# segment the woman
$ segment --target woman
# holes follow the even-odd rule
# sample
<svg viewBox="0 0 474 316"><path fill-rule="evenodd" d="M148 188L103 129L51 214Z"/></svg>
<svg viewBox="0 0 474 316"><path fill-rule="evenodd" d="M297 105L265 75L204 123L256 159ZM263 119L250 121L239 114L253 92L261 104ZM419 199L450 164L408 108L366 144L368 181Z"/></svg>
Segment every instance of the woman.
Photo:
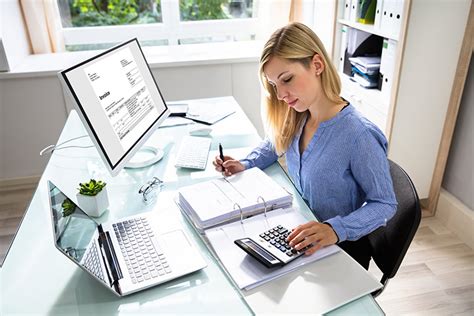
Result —
<svg viewBox="0 0 474 316"><path fill-rule="evenodd" d="M313 31L301 23L292 23L276 31L265 45L260 61L260 79L267 93L266 106L269 136L244 159L239 161L226 155L223 162L218 156L214 162L217 171L222 172L227 176L255 166L264 169L276 161L280 155L285 154L289 174L294 184L320 222L312 221L296 227L288 237L291 246L298 250L310 245L305 254L310 255L322 247L337 243L367 270L371 255L370 245L366 236L377 228L385 225L395 212L397 203L395 198L386 155L387 141L382 132L373 124L358 113L355 108L340 97L340 79L321 42Z"/></svg>

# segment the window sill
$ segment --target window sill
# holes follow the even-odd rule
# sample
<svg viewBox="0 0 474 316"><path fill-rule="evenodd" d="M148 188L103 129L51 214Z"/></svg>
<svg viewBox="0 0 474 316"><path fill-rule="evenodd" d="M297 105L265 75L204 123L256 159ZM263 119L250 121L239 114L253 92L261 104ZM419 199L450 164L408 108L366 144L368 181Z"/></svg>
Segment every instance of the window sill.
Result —
<svg viewBox="0 0 474 316"><path fill-rule="evenodd" d="M233 42L213 43L172 46L143 47L144 54L151 68L160 68L216 64L254 62L258 62L263 45L262 41L247 41L245 42ZM70 52L51 54L43 54L31 55L25 58L23 62L13 68L10 72L0 73L0 79L25 78L51 76L55 76L60 71L92 57L101 51L83 51L81 52Z"/></svg>

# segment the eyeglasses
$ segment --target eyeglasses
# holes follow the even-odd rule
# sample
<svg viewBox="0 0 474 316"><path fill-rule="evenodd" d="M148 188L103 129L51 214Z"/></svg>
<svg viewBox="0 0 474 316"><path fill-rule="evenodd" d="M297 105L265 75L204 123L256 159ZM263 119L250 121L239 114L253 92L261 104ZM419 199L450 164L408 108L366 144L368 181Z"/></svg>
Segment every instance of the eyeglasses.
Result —
<svg viewBox="0 0 474 316"><path fill-rule="evenodd" d="M163 181L156 177L153 177L151 180L146 183L140 188L138 193L143 195L143 199L146 203L147 202L151 201L155 196L156 198L156 189L158 189L158 193L161 189L163 185Z"/></svg>

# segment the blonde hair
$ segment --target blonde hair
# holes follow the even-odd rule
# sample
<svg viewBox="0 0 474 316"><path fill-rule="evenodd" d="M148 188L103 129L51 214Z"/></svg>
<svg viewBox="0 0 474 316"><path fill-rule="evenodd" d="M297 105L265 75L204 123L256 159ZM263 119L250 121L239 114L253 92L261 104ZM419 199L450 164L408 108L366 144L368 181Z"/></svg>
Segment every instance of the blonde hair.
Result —
<svg viewBox="0 0 474 316"><path fill-rule="evenodd" d="M322 89L326 97L331 101L338 103L342 100L340 96L341 84L338 74L318 36L308 27L302 23L294 22L283 27L275 31L265 45L260 60L260 65L259 70L260 80L267 94L264 98L264 106L266 111L267 125L270 138L279 154L285 152L290 145L295 135L305 118L306 112L301 113L289 108L284 101L278 100L275 90L272 85L268 82L263 70L266 63L273 57L279 57L294 62L298 62L309 68L313 57L316 53L320 56L325 66L325 70L321 74Z"/></svg>

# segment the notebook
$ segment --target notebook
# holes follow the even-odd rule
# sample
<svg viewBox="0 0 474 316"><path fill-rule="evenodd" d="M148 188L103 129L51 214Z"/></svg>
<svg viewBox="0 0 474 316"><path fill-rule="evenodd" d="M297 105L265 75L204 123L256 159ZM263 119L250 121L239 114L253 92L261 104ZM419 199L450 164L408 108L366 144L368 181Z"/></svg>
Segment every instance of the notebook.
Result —
<svg viewBox="0 0 474 316"><path fill-rule="evenodd" d="M152 213L145 213L122 219L113 223L98 224L84 212L56 186L48 180L50 203L50 209L54 235L54 242L57 249L104 286L118 296L123 296L143 290L205 268L207 265L195 246L189 240L185 233L181 229L171 228L165 232L156 230L158 218Z"/></svg>
<svg viewBox="0 0 474 316"><path fill-rule="evenodd" d="M244 218L264 212L269 212L275 209L289 207L292 203L292 195L279 185L270 177L261 170L255 167L236 174L229 177L222 177L191 185L183 188L179 190L178 202L183 212L190 220L195 227L202 233L205 229Z"/></svg>

